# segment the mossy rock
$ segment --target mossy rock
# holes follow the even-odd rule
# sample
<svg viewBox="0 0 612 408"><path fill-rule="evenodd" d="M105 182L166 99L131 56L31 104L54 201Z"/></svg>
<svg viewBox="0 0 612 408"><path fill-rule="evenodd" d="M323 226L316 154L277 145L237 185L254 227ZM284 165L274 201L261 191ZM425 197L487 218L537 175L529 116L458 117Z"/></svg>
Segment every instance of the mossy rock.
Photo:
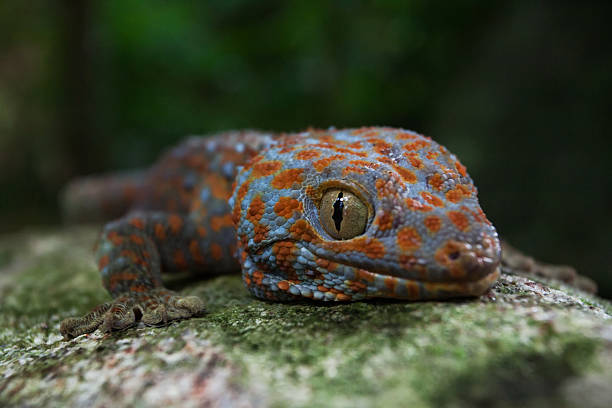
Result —
<svg viewBox="0 0 612 408"><path fill-rule="evenodd" d="M81 314L109 298L101 287L91 252L97 229L81 227L55 231L30 231L0 239L0 406L177 406L401 406L512 407L516 406L607 407L612 399L612 326L610 303L579 290L538 277L532 279L507 269L491 292L479 299L449 302L425 302L419 303L376 301L343 304L273 303L254 299L244 290L238 276L220 276L198 281L175 275L170 282L171 288L203 297L210 313L200 318L177 322L162 328L140 327L108 335L86 334L66 343L59 334L59 322L66 317Z"/></svg>

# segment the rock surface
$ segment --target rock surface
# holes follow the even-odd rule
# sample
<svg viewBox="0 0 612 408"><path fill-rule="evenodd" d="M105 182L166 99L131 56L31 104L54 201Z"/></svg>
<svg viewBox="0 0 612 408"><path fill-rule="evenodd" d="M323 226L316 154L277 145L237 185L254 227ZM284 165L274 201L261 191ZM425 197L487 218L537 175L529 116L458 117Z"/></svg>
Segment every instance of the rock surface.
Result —
<svg viewBox="0 0 612 408"><path fill-rule="evenodd" d="M607 407L612 399L612 307L608 302L557 281L535 275L527 278L520 262L506 262L502 278L488 294L476 300L416 303L377 301L344 304L270 303L252 298L243 287L238 276L219 276L196 282L185 276L173 276L170 281L171 288L203 297L210 312L203 317L179 322L160 328L140 327L108 335L92 334L64 342L58 332L59 322L66 317L82 314L107 299L98 277L91 252L97 229L82 227L54 231L31 231L0 238L0 406L212 406L216 407L303 406L361 407L378 406Z"/></svg>

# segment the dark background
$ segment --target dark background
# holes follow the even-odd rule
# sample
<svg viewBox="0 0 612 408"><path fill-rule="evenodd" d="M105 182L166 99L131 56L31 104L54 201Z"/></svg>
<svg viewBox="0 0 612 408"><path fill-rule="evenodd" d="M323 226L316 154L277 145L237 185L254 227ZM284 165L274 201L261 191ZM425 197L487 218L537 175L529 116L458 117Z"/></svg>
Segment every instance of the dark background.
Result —
<svg viewBox="0 0 612 408"><path fill-rule="evenodd" d="M201 2L137 0L39 1L1 0L0 5L0 232L17 231L25 226L58 224L57 190L68 180L81 174L146 165L164 149L189 134L239 128L254 128L287 131L309 127L383 125L409 128L430 135L458 155L478 184L482 206L505 239L543 261L571 264L598 282L602 296L612 297L612 182L611 147L612 45L611 1L451 1L402 0L373 2L348 0L269 1L211 0Z"/></svg>

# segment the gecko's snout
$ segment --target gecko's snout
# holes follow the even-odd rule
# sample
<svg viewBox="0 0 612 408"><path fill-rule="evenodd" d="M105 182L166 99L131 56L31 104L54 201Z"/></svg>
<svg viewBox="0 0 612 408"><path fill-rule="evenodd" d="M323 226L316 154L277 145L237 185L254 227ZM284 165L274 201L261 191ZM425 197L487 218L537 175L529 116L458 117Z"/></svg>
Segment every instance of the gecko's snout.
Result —
<svg viewBox="0 0 612 408"><path fill-rule="evenodd" d="M436 262L443 266L448 272L451 279L459 281L476 281L496 271L499 264L501 255L499 242L496 237L484 236L480 242L474 243L463 242L454 240L449 240L437 250L435 256Z"/></svg>

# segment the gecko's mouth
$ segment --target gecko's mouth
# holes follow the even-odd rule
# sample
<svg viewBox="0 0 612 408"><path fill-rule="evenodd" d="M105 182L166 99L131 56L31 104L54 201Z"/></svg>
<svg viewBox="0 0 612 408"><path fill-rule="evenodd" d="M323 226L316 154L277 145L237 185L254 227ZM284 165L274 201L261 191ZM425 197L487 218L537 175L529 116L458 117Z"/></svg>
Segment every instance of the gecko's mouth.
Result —
<svg viewBox="0 0 612 408"><path fill-rule="evenodd" d="M412 279L374 272L348 265L336 264L334 270L326 274L324 278L312 284L305 282L298 283L293 287L287 286L291 293L319 300L346 301L370 298L390 298L410 300L430 300L481 296L495 283L500 273L500 267L496 266L487 274L478 279L469 281L429 281ZM316 280L316 271L307 271L312 273Z"/></svg>
<svg viewBox="0 0 612 408"><path fill-rule="evenodd" d="M419 300L480 296L497 280L499 275L500 253L497 237L483 234L480 239L472 243L456 240L448 240L426 256L408 253L388 254L388 258L374 259L365 256L357 257L350 252L331 254L316 247L310 247L302 242L291 240L277 241L265 250L255 255L253 264L263 264L272 261L275 267L267 269L262 285L270 287L274 291L287 291L292 295L299 295L320 300L338 300L342 301L378 297ZM259 271L254 281L261 276Z"/></svg>
<svg viewBox="0 0 612 408"><path fill-rule="evenodd" d="M335 286L330 286L330 292L335 287L341 291L346 288L355 293L351 298L368 297L388 297L415 300L436 299L482 295L497 279L500 272L500 251L497 239L486 236L479 243L471 244L461 241L449 240L436 251L429 264L424 261L420 262L414 257L400 255L399 268L386 268L373 265L358 265L342 260L326 260L323 262L338 262L331 275L335 277ZM344 279L343 283L338 283L338 278Z"/></svg>

